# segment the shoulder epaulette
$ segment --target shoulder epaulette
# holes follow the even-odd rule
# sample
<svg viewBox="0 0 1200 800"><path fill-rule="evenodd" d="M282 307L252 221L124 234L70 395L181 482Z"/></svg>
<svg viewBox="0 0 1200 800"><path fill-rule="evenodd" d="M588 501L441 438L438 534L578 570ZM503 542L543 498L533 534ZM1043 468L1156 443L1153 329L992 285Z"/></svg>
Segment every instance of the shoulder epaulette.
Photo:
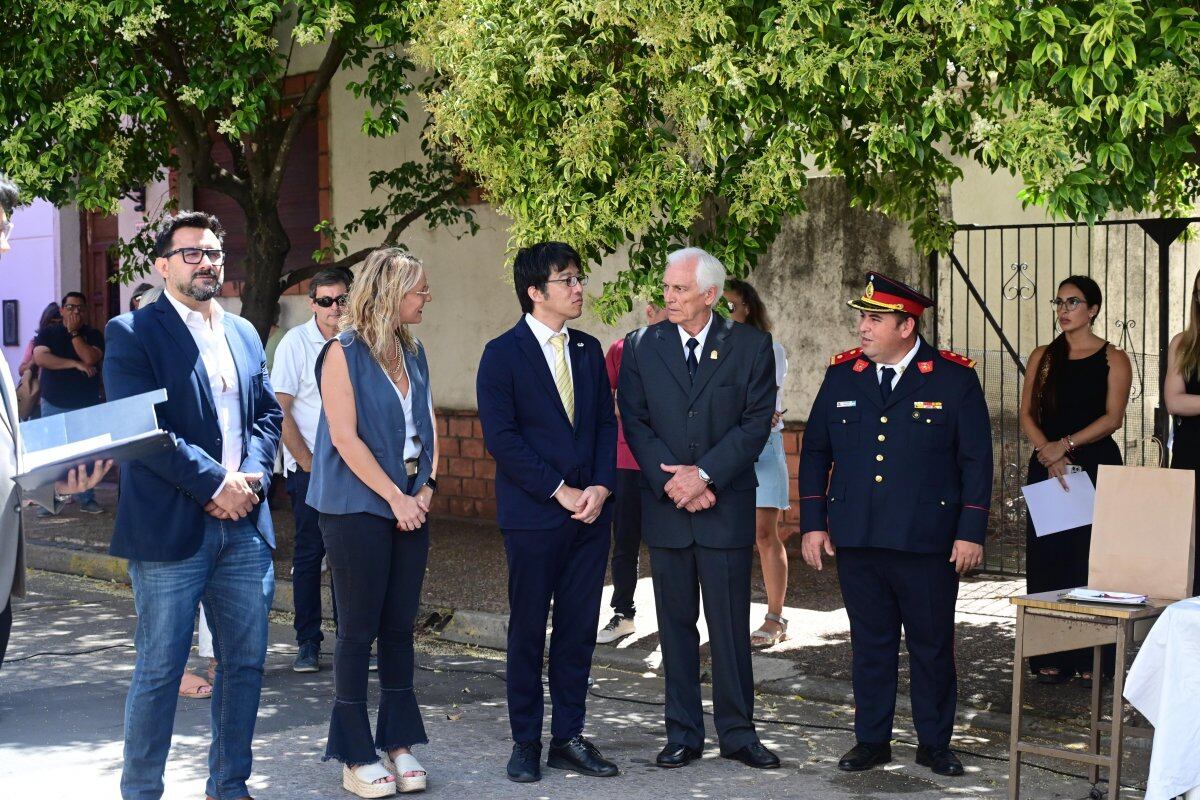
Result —
<svg viewBox="0 0 1200 800"><path fill-rule="evenodd" d="M964 367L975 368L977 361L956 353L952 351L943 349L939 351L940 355L945 359Z"/></svg>
<svg viewBox="0 0 1200 800"><path fill-rule="evenodd" d="M860 355L862 351L861 347L845 351L841 353L831 357L830 362L831 366L840 364L845 362Z"/></svg>

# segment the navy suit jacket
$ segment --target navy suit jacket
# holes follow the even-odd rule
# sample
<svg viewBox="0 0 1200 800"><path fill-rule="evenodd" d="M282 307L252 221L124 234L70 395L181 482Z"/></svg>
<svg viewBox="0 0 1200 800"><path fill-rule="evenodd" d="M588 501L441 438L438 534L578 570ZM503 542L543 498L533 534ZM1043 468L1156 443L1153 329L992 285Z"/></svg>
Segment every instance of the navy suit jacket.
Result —
<svg viewBox="0 0 1200 800"><path fill-rule="evenodd" d="M192 557L201 546L206 518L204 507L222 483L227 471L221 464L221 435L208 375L190 332L164 293L156 303L112 319L107 325L104 381L108 398L114 400L165 387L169 399L156 407L160 427L171 435L173 447L160 455L123 464L120 474L120 492L110 553L133 560L177 561ZM282 422L282 411L269 384L264 349L254 328L245 320L228 312L224 318L225 333L237 370L242 411L243 452L240 472L261 472L265 498L269 489ZM255 506L249 517L270 547L275 545L271 516L266 501Z"/></svg>
<svg viewBox="0 0 1200 800"><path fill-rule="evenodd" d="M562 527L572 516L552 497L561 481L578 490L597 484L615 491L617 423L602 348L597 338L569 328L568 350L572 369L576 416L574 426L568 418L542 350L523 316L514 327L487 344L477 374L477 402L486 446L496 463L497 520L502 529L544 530ZM607 524L612 504L607 502L596 524Z"/></svg>
<svg viewBox="0 0 1200 800"><path fill-rule="evenodd" d="M801 531L826 530L837 547L871 547L948 555L956 539L984 544L993 482L993 458L990 416L977 374L962 357L943 355L922 339L916 355L884 402L874 365L856 349L835 357L816 396L803 437L799 476Z"/></svg>

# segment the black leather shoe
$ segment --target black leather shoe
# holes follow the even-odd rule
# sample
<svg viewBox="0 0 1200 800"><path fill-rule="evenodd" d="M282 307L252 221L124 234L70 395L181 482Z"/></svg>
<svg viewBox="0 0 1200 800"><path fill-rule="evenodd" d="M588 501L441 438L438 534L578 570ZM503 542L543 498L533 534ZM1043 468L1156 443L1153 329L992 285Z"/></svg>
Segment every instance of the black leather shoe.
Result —
<svg viewBox="0 0 1200 800"><path fill-rule="evenodd" d="M756 741L734 752L722 756L726 758L736 760L750 767L762 769L771 769L780 767L780 761L776 755L759 742Z"/></svg>
<svg viewBox="0 0 1200 800"><path fill-rule="evenodd" d="M561 745L550 745L547 763L548 767L573 771L583 775L595 777L612 777L620 774L617 766L603 757L598 748L580 734Z"/></svg>
<svg viewBox="0 0 1200 800"><path fill-rule="evenodd" d="M960 776L964 774L964 767L956 755L947 747L917 746L916 761L918 765L929 767L934 773L945 776Z"/></svg>
<svg viewBox="0 0 1200 800"><path fill-rule="evenodd" d="M869 744L860 742L840 759L838 766L841 770L851 772L863 771L878 765L882 765L891 761L891 754L890 743L878 744Z"/></svg>
<svg viewBox="0 0 1200 800"><path fill-rule="evenodd" d="M532 742L519 742L514 744L512 754L507 766L507 774L509 779L515 782L535 782L541 780L540 755L542 747L541 742L534 741Z"/></svg>
<svg viewBox="0 0 1200 800"><path fill-rule="evenodd" d="M701 758L701 752L680 744L668 743L656 758L656 764L663 768L677 768L685 766L693 761Z"/></svg>

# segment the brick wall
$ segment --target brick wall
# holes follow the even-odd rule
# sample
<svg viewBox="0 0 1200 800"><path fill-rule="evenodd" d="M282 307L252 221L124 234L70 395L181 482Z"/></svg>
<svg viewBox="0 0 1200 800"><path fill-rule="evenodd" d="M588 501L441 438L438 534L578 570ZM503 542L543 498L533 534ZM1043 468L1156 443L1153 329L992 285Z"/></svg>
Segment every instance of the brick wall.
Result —
<svg viewBox="0 0 1200 800"><path fill-rule="evenodd" d="M437 411L440 458L438 475L439 491L434 495L433 508L434 513L474 519L495 519L496 509L494 490L495 465L484 446L481 426L476 411L442 410ZM788 465L790 508L784 515L782 527L794 531L799 527L798 491L796 481L800 448L804 427L802 423L787 423L783 432L784 448Z"/></svg>

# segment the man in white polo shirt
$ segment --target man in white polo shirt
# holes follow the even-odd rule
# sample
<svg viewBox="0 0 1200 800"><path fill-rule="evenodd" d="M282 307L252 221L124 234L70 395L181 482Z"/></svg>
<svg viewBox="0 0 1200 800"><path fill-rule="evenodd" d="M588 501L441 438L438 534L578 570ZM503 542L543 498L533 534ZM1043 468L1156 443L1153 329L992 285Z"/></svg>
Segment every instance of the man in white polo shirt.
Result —
<svg viewBox="0 0 1200 800"><path fill-rule="evenodd" d="M349 276L344 270L330 269L319 272L310 280L309 295L313 317L305 323L288 331L279 343L271 372L271 381L284 414L282 434L285 479L295 519L295 540L292 577L295 614L294 624L299 651L293 663L295 672L315 672L320 670L320 647L322 641L320 575L325 550L318 524L318 512L306 503L312 460L312 452L321 411L321 400L315 372L316 361L326 342L336 334L349 286Z"/></svg>

